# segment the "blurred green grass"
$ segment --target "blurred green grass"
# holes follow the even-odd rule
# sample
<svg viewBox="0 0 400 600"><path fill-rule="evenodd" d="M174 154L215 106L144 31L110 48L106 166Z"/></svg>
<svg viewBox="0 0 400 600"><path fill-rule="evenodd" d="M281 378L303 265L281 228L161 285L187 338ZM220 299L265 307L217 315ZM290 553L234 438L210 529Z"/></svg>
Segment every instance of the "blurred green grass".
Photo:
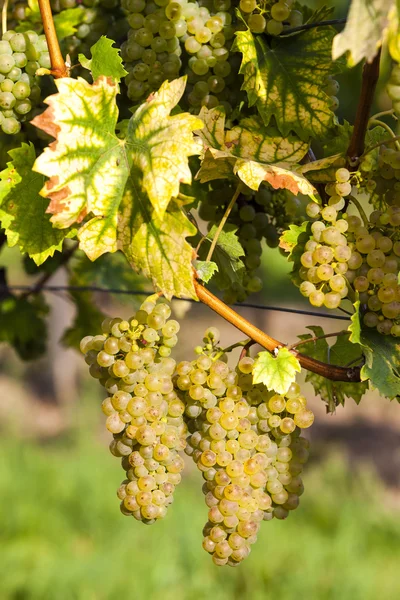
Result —
<svg viewBox="0 0 400 600"><path fill-rule="evenodd" d="M5 600L185 600L291 600L295 599L324 600L392 600L400 595L399 563L400 559L400 521L394 511L385 508L386 494L375 474L366 470L351 474L342 455L333 455L322 463L309 465L305 478L306 490L300 507L288 520L265 523L249 558L237 569L215 567L201 547L202 531L206 513L201 490L200 474L189 467L166 519L149 528L119 514L115 491L123 476L118 461L109 454L106 441L98 439L97 418L85 412L77 416L81 426L62 440L41 443L3 436L0 442L0 505L2 520L0 531L0 599Z"/></svg>

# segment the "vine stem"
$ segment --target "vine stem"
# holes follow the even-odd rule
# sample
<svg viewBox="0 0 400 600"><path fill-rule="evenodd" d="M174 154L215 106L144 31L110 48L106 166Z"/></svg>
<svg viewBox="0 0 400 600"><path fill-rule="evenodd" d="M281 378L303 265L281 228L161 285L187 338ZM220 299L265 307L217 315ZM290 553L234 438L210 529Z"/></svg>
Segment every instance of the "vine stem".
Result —
<svg viewBox="0 0 400 600"><path fill-rule="evenodd" d="M367 154L372 151L384 145L388 145L400 140L400 134L396 136L388 139L386 139L371 146L367 147L367 148L363 154Z"/></svg>
<svg viewBox="0 0 400 600"><path fill-rule="evenodd" d="M368 225L369 221L363 208L362 207L360 202L353 196L351 196L351 201L357 208L363 221L365 227L368 228Z"/></svg>
<svg viewBox="0 0 400 600"><path fill-rule="evenodd" d="M2 8L2 18L1 16L2 22L2 35L4 35L7 31L7 18L8 4L8 0L4 0L4 2Z"/></svg>
<svg viewBox="0 0 400 600"><path fill-rule="evenodd" d="M51 271L53 272L44 273L33 287L22 294L21 293L21 298L26 298L32 295L40 292L47 282L54 274L55 271ZM65 266L72 257L75 252L78 248L78 244L75 245L66 250L63 254L60 260L58 267Z"/></svg>
<svg viewBox="0 0 400 600"><path fill-rule="evenodd" d="M359 159L363 154L365 146L365 137L368 126L375 88L379 77L379 72L381 52L380 49L372 62L365 64L363 70L361 91L357 109L353 131L347 152L348 162L349 167L353 167L358 164Z"/></svg>
<svg viewBox="0 0 400 600"><path fill-rule="evenodd" d="M51 74L56 78L69 77L69 69L68 69L61 52L55 28L50 4L50 0L38 0L41 14L44 31L49 51L51 63Z"/></svg>
<svg viewBox="0 0 400 600"><path fill-rule="evenodd" d="M257 343L273 354L281 348L286 347L286 345L266 334L240 315L196 281L194 281L195 291L200 301L202 302ZM360 370L358 367L352 368L348 368L336 366L324 363L293 350L292 353L299 361L301 367L333 381L360 382Z"/></svg>
<svg viewBox="0 0 400 600"><path fill-rule="evenodd" d="M307 339L299 341L287 347L290 351L296 348L301 345L313 342L316 342L320 340L332 337L337 337L345 335L349 335L350 332L346 330L343 330L338 332L330 333L320 336L311 337Z"/></svg>
<svg viewBox="0 0 400 600"><path fill-rule="evenodd" d="M240 193L242 185L243 184L239 183L231 200L219 224L215 234L212 241L209 251L206 258L206 261L210 261L218 240L219 236L220 235L232 209Z"/></svg>

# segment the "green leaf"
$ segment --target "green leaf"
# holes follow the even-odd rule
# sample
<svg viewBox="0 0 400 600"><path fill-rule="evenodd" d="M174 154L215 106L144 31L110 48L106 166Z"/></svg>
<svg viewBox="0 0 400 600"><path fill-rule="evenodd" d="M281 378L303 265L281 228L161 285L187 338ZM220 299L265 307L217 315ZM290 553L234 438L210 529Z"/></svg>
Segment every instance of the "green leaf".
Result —
<svg viewBox="0 0 400 600"><path fill-rule="evenodd" d="M362 359L362 349L359 344L354 344L345 336L338 336L334 345L330 346L326 339L321 339L299 346L298 350L303 354L325 363L332 364L339 366L344 366L358 359ZM337 405L344 405L346 398L352 398L358 404L368 388L368 382L356 383L331 381L319 375L308 371L306 375L306 382L310 382L313 386L315 391L327 405L328 412L334 412ZM310 326L308 327L313 333L313 335L309 334L300 335L299 338L305 340L315 337L319 338L325 334L322 328L318 326Z"/></svg>
<svg viewBox="0 0 400 600"><path fill-rule="evenodd" d="M279 394L285 394L296 377L296 372L300 372L301 368L298 360L287 348L283 347L278 350L275 356L267 352L260 352L257 357L253 369L253 384L263 383L269 390L272 390Z"/></svg>
<svg viewBox="0 0 400 600"><path fill-rule="evenodd" d="M127 75L127 71L123 68L119 48L113 48L114 41L109 39L105 36L101 36L97 42L90 48L92 59L87 59L83 54L79 54L78 59L83 67L91 71L94 82L101 76L112 78L115 82L120 82L123 77Z"/></svg>
<svg viewBox="0 0 400 600"><path fill-rule="evenodd" d="M236 234L237 227L226 225L224 230L220 232L213 254L212 258L218 268L213 277L213 282L222 290L229 288L234 284L241 284L245 271L245 267L241 257L245 254ZM212 241L218 228L214 225L201 245L199 251L200 258L205 259L207 255Z"/></svg>
<svg viewBox="0 0 400 600"><path fill-rule="evenodd" d="M294 224L290 225L288 230L284 231L280 238L279 247L289 254L288 259L290 259L293 251L296 246L299 242L299 238L302 234L306 232L309 226L309 222L305 221L299 226Z"/></svg>
<svg viewBox="0 0 400 600"><path fill-rule="evenodd" d="M72 325L64 333L61 339L62 344L68 347L79 349L79 345L82 338L89 334L94 334L101 331L101 324L105 316L97 307L93 299L92 293L86 292L71 291L69 294L74 303L76 311L75 317ZM71 278L70 285L77 285L75 278Z"/></svg>
<svg viewBox="0 0 400 600"><path fill-rule="evenodd" d="M233 48L241 52L243 56L240 72L244 77L244 83L242 87L247 93L250 107L255 105L265 124L269 124L274 116L279 130L285 137L293 130L302 139L306 140L310 137L322 137L334 125L335 117L330 107L330 101L324 90L327 77L337 71L338 66L332 63L331 54L331 44L334 33L333 27L321 27L311 29L295 36L273 40L269 46L262 36L252 34L249 30L238 32Z"/></svg>
<svg viewBox="0 0 400 600"><path fill-rule="evenodd" d="M10 295L0 301L0 342L5 342L13 346L20 357L24 360L32 360L41 356L46 351L47 329L45 319L48 309L42 297L37 295L27 298L22 297L18 298Z"/></svg>
<svg viewBox="0 0 400 600"><path fill-rule="evenodd" d="M45 180L43 176L31 170L36 158L34 146L23 143L20 147L9 152L12 159L5 170L0 173L0 219L1 225L6 231L8 243L10 247L17 245L23 253L28 253L37 265L41 264L49 257L53 256L55 251L61 251L64 238L74 237L76 231L67 229L62 231L53 228L47 213L48 200L39 195Z"/></svg>
<svg viewBox="0 0 400 600"><path fill-rule="evenodd" d="M387 28L389 11L395 5L394 0L352 0L344 30L335 36L333 43L332 55L334 60L342 56L345 52L349 52L347 63L351 68L365 58L368 63L373 60L382 44Z"/></svg>
<svg viewBox="0 0 400 600"><path fill-rule="evenodd" d="M360 306L360 302L358 301L354 304L355 312L351 318L352 323L349 327L351 341L357 342L360 344L365 357L365 364L361 370L361 378L363 381L370 380L372 387L377 389L381 395L392 399L396 397L400 398L400 341L396 338L390 335L381 335L375 330L361 327L361 322L359 310Z"/></svg>
<svg viewBox="0 0 400 600"><path fill-rule="evenodd" d="M215 273L218 272L218 266L215 262L211 261L199 261L194 261L194 266L196 270L199 279L203 281L204 283L208 283L212 278Z"/></svg>
<svg viewBox="0 0 400 600"><path fill-rule="evenodd" d="M294 194L300 193L314 197L315 190L313 186L300 172L300 167L293 165L292 161L300 160L308 150L308 144L301 143L294 135L284 139L274 130L263 128L256 117L243 120L246 127L237 127L227 132L224 140L223 133L225 121L225 116L223 108L203 109L200 115L204 121L205 125L204 130L198 134L204 145L204 157L199 171L196 176L202 183L216 179L225 178L233 178L236 174L250 189L257 190L262 182L266 181L275 189L287 189ZM259 162L261 160L269 160L273 163L284 158L286 162L271 164ZM215 143L216 147L210 145Z"/></svg>
<svg viewBox="0 0 400 600"><path fill-rule="evenodd" d="M77 30L77 25L81 24L85 15L85 11L80 7L76 7L63 10L57 14L53 15L54 24L56 29L57 37L60 40L75 34Z"/></svg>
<svg viewBox="0 0 400 600"><path fill-rule="evenodd" d="M400 10L400 6L398 1L396 1L389 14L388 42L388 46L389 52L393 60L400 63L400 20L399 16Z"/></svg>

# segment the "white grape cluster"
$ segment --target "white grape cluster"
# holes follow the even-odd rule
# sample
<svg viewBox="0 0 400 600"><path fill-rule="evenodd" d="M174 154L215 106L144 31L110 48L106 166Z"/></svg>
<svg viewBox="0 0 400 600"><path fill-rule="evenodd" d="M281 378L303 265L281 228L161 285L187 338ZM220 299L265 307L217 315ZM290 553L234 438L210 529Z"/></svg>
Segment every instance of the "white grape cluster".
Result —
<svg viewBox="0 0 400 600"><path fill-rule="evenodd" d="M121 52L128 74L125 80L128 88L128 97L135 102L142 101L150 92L159 88L163 81L175 79L182 71L188 75L188 83L184 100L193 112L198 112L203 105L210 108L223 104L228 114L236 102L236 95L226 88L227 78L232 77L232 60L229 55L236 27L232 24L233 11L230 0L214 0L211 8L209 3L184 0L156 0L150 3L143 0L122 0L122 6L128 14L127 18L130 28L127 41L122 44Z"/></svg>
<svg viewBox="0 0 400 600"><path fill-rule="evenodd" d="M309 427L314 419L313 412L309 410L297 384L292 385L285 396L270 393L264 386L253 386L251 374L254 362L251 358L243 358L239 363L237 372L231 370L225 362L217 359L218 353L207 351L191 362L184 361L177 365L175 379L176 390L186 405L185 413L190 433L185 452L192 457L205 480L203 491L208 509L208 520L203 531L203 547L211 556L216 565L236 566L250 554L251 545L255 543L261 521L275 518L283 519L298 506L303 487L300 474L308 457L308 441L298 436L301 428ZM219 338L219 331L210 327L205 336L216 344Z"/></svg>
<svg viewBox="0 0 400 600"><path fill-rule="evenodd" d="M364 155L360 164L360 173L361 179L360 184L371 196L372 202L381 205L383 202L389 205L400 207L400 151L383 145L380 147L378 157L371 152Z"/></svg>
<svg viewBox="0 0 400 600"><path fill-rule="evenodd" d="M301 258L300 278L304 280L300 285L300 292L307 297L312 305L318 307L323 305L331 309L337 308L348 293L347 271L355 267L357 262L357 254L348 244L346 233L349 227L349 220L344 218L342 212L345 206L345 197L351 193L350 173L347 169L341 168L336 171L336 183L327 185L326 190L329 196L329 204L323 207L314 202L308 205L306 211L309 217L316 219L311 226L312 235L305 245L304 251Z"/></svg>
<svg viewBox="0 0 400 600"><path fill-rule="evenodd" d="M390 206L384 211L372 211L369 223L363 223L359 216L341 212L345 206L344 197L351 193L350 172L342 167L336 171L336 183L326 185L326 191L330 196L328 206L322 207L312 201L307 207L307 215L316 219L311 226L312 235L305 245L301 260L300 276L303 280L300 286L301 293L308 298L311 304L318 307L323 305L331 309L338 308L342 300L349 296L349 286L359 294L364 324L368 327L375 328L382 334L400 335L400 288L398 279L400 263L400 207Z"/></svg>
<svg viewBox="0 0 400 600"><path fill-rule="evenodd" d="M4 33L0 42L0 126L3 132L10 135L17 134L21 128L21 122L26 121L34 104L38 103L40 96L40 89L36 82L35 72L41 67L50 69L51 65L45 35L38 36L34 31L27 31L23 33L16 33L13 29Z"/></svg>
<svg viewBox="0 0 400 600"><path fill-rule="evenodd" d="M165 515L168 505L172 502L175 486L179 484L184 463L179 453L185 448L187 429L182 417L185 406L175 393L172 378L176 363L169 355L172 347L176 346L179 324L174 320L168 320L171 313L170 307L164 303L157 303L151 296L128 322L119 318L105 320L102 325L103 334L82 338L81 349L92 374L106 389L109 395L102 403L103 413L107 416L106 427L114 436L110 446L111 453L121 459L127 477L118 490L118 496L121 501L121 512L147 524L152 524Z"/></svg>
<svg viewBox="0 0 400 600"><path fill-rule="evenodd" d="M368 327L377 329L379 333L386 335L390 334L396 337L400 337L400 287L399 282L400 260L400 207L390 206L384 211L371 212L369 226L365 227L358 216L349 217L349 244L353 248L357 263L346 275L349 282L358 293L363 315L363 323Z"/></svg>
<svg viewBox="0 0 400 600"><path fill-rule="evenodd" d="M295 0L280 0L277 2L274 0L268 0L265 2L254 0L240 0L239 5L240 10L250 30L254 33L258 34L265 33L272 36L278 36L288 28L297 27L303 24L303 14L295 7Z"/></svg>

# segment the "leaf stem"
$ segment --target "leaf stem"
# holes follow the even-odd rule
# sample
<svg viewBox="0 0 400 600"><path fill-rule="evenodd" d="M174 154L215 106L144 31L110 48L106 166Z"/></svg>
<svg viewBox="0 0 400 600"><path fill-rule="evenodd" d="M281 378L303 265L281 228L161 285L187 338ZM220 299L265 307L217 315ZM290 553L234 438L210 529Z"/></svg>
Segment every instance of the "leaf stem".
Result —
<svg viewBox="0 0 400 600"><path fill-rule="evenodd" d="M200 301L204 303L222 317L271 353L286 345L266 334L240 315L196 281L194 281L195 290ZM292 353L299 361L301 366L310 371L334 381L360 382L360 368L354 368L349 369L324 363L293 350Z"/></svg>
<svg viewBox="0 0 400 600"><path fill-rule="evenodd" d="M396 135L390 127L389 125L384 122L380 120L375 118L371 118L369 121L369 125L373 125L375 124L380 126L386 130L393 139L395 145L398 151L399 149L400 151L400 145L399 141L395 141Z"/></svg>
<svg viewBox="0 0 400 600"><path fill-rule="evenodd" d="M338 337L344 335L348 335L351 333L347 330L343 330L338 332L330 333L320 336L311 337L307 339L303 340L301 340L289 346L288 347L289 350L294 350L292 349L296 348L301 345L312 342L316 342L320 340L332 337Z"/></svg>
<svg viewBox="0 0 400 600"><path fill-rule="evenodd" d="M374 150L384 145L388 145L400 140L400 135L397 135L397 136L378 142L375 144L371 146L367 147L368 148L364 151L364 155L365 155Z"/></svg>
<svg viewBox="0 0 400 600"><path fill-rule="evenodd" d="M205 261L210 261L215 248L219 237L227 220L232 209L240 193L242 187L242 183L239 183L229 204L225 211L225 212L219 224L214 236L208 253Z"/></svg>
<svg viewBox="0 0 400 600"><path fill-rule="evenodd" d="M250 342L255 343L250 339L246 339L235 343L225 348L221 348L221 349L214 358L216 360L222 356L223 354L228 353L239 347L245 348Z"/></svg>
<svg viewBox="0 0 400 600"><path fill-rule="evenodd" d="M373 101L375 88L379 77L379 72L381 51L379 50L377 54L371 63L366 63L363 68L362 83L352 136L349 145L347 152L347 161L349 166L354 168L358 163L364 151L365 143L365 137L368 126L370 112Z"/></svg>
<svg viewBox="0 0 400 600"><path fill-rule="evenodd" d="M7 18L8 4L8 0L4 0L4 2L2 8L2 35L4 35L7 31Z"/></svg>
<svg viewBox="0 0 400 600"><path fill-rule="evenodd" d="M370 120L379 119L382 117L388 116L392 116L396 121L397 119L397 118L395 114L394 109L389 109L391 110L387 110L379 112L373 115Z"/></svg>
<svg viewBox="0 0 400 600"><path fill-rule="evenodd" d="M347 19L345 17L340 19L336 19L304 24L299 26L284 30L280 37L284 37L285 35L295 33L312 29L321 26L326 26L341 25L346 23Z"/></svg>
<svg viewBox="0 0 400 600"><path fill-rule="evenodd" d="M69 70L65 62L61 52L55 28L50 4L50 0L38 0L41 14L44 31L49 51L51 63L51 74L56 78L69 77Z"/></svg>

